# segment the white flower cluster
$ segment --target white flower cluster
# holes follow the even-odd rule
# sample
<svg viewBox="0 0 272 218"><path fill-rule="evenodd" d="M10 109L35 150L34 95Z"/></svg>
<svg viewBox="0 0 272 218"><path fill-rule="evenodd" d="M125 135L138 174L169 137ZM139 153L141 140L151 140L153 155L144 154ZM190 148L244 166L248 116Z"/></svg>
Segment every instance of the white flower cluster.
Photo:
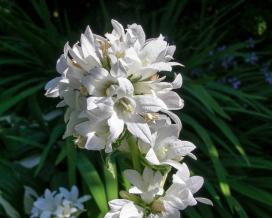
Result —
<svg viewBox="0 0 272 218"><path fill-rule="evenodd" d="M81 40L71 48L67 43L64 48L64 53L57 62L57 70L60 74L60 76L48 82L46 86L46 96L51 97L59 97L63 99L57 106L68 106L65 116L67 127L64 137L72 135L77 137L77 142L80 146L90 150L100 150L105 149L106 152L111 152L113 143L120 137L125 128L133 135L147 143L152 143L152 135L148 122L160 119L158 112L181 109L183 106L183 100L172 90L181 87L182 80L179 74L172 83L164 82L165 77L159 78L158 71L171 71L173 65L182 65L171 61L176 46L169 46L162 36L154 39L146 40L145 34L141 26L134 24L129 26L125 31L122 25L112 19L113 30L111 34L104 34L106 38L93 34L88 26L85 33L81 35Z"/></svg>
<svg viewBox="0 0 272 218"><path fill-rule="evenodd" d="M182 163L177 173L173 175L172 184L165 192L163 188L165 180L164 176L159 171L155 172L151 169L147 167L144 170L142 175L135 170L126 170L125 174L127 178L133 186L129 189L129 193L121 193L125 199L116 199L109 202L110 211L104 218L177 218L181 216L179 210L184 210L189 206L193 206L197 204L197 201L212 205L211 201L205 198L198 197L194 198L193 194L197 192L202 186L204 181L202 177L198 176L190 177L189 169L185 163ZM140 198L135 196L139 194Z"/></svg>
<svg viewBox="0 0 272 218"><path fill-rule="evenodd" d="M181 88L182 78L180 74L174 76L174 80L170 82L165 81L166 77L158 74L162 71L172 71L172 66L182 66L182 64L173 61L173 57L176 47L168 44L162 35L157 38L147 39L141 26L136 24L129 25L125 30L118 21L112 20L113 31L103 37L92 33L89 26L79 41L71 47L66 43L63 53L57 62L57 70L60 76L48 82L45 88L47 97L59 97L63 100L58 104L58 108L66 106L65 121L67 125L64 137L74 136L76 144L80 147L90 150L99 150L109 153L115 151L128 152L134 169L125 171L126 176L133 186L128 192L121 192L122 199L117 199L109 202L111 211L104 217L111 218L174 217L179 217L179 210L183 210L188 206L193 206L198 201L211 204L209 200L201 198L194 198L193 194L201 188L204 178L196 176L190 177L188 167L180 162L185 156L196 157L191 153L196 147L190 142L180 140L181 123L179 119L171 110L179 110L184 106L183 101L177 93L172 90ZM164 185L171 166L178 170L174 176L172 185L165 192Z"/></svg>
<svg viewBox="0 0 272 218"><path fill-rule="evenodd" d="M77 187L73 186L70 191L65 188L59 188L59 192L54 191L46 190L43 196L37 198L37 200L33 204L33 208L32 206L30 218L75 218L79 216L83 211L85 211L83 203L89 200L90 196L85 195L85 196L79 198L79 193Z"/></svg>

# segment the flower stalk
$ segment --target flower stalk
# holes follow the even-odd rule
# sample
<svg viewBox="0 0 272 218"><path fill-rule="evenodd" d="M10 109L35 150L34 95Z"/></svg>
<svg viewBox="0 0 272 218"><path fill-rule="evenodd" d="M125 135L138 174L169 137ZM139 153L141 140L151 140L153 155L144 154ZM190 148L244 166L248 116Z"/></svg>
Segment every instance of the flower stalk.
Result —
<svg viewBox="0 0 272 218"><path fill-rule="evenodd" d="M141 159L141 155L138 147L137 140L134 136L130 135L129 135L127 139L127 143L128 142L131 153L131 157L133 168L139 172L142 172L141 162L140 157Z"/></svg>

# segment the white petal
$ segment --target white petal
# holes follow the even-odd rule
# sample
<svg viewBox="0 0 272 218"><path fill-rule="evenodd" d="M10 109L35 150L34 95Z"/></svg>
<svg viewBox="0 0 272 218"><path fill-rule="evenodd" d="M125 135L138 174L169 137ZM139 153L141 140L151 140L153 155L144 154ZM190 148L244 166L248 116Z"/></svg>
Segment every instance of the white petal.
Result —
<svg viewBox="0 0 272 218"><path fill-rule="evenodd" d="M182 164L177 161L171 160L166 160L161 163L169 165L171 166L178 170L181 170L182 168Z"/></svg>
<svg viewBox="0 0 272 218"><path fill-rule="evenodd" d="M176 183L174 182L179 182L179 180L186 181L188 178L189 180L190 174L189 170L186 164L184 162L181 167L179 169L176 174L173 175L173 182Z"/></svg>
<svg viewBox="0 0 272 218"><path fill-rule="evenodd" d="M85 58L87 58L88 62L88 64L92 63L92 66L99 66L101 64L100 61L95 52L95 49L88 39L86 37L84 34L81 34L81 46L84 57Z"/></svg>
<svg viewBox="0 0 272 218"><path fill-rule="evenodd" d="M124 64L121 60L118 60L112 67L110 71L110 73L113 77L117 78L118 77L126 77L127 74L125 69Z"/></svg>
<svg viewBox="0 0 272 218"><path fill-rule="evenodd" d="M183 82L181 74L177 74L173 82L172 83L173 89L177 89L181 88Z"/></svg>
<svg viewBox="0 0 272 218"><path fill-rule="evenodd" d="M162 127L158 129L157 134L156 140L158 144L163 140L167 138L172 137L172 136L177 137L179 136L179 132L180 130L178 125L176 124L170 124L172 125L167 125Z"/></svg>
<svg viewBox="0 0 272 218"><path fill-rule="evenodd" d="M87 27L84 34L85 34L86 38L90 41L91 44L94 45L94 36L92 32L90 27L88 25Z"/></svg>
<svg viewBox="0 0 272 218"><path fill-rule="evenodd" d="M57 77L53 79L48 82L47 83L45 86L46 93L44 94L48 97L58 97L59 95L59 83L61 79L61 77Z"/></svg>
<svg viewBox="0 0 272 218"><path fill-rule="evenodd" d="M128 25L128 28L132 31L133 35L135 35L139 42L141 46L144 45L145 41L146 38L145 33L141 25L133 24L132 25Z"/></svg>
<svg viewBox="0 0 272 218"><path fill-rule="evenodd" d="M162 112L168 115L175 123L176 124L178 125L178 129L181 130L182 126L180 119L177 115L170 111L163 109L161 109L161 113Z"/></svg>
<svg viewBox="0 0 272 218"><path fill-rule="evenodd" d="M152 185L154 177L154 174L152 169L148 167L144 167L146 168L144 169L142 177L144 182L147 184Z"/></svg>
<svg viewBox="0 0 272 218"><path fill-rule="evenodd" d="M158 98L160 98L164 103L167 107L168 110L179 110L183 108L184 104L184 102L176 92L170 91L169 92L163 93L159 93L157 94Z"/></svg>
<svg viewBox="0 0 272 218"><path fill-rule="evenodd" d="M91 150L101 150L105 148L105 141L102 141L104 140L96 136L95 132L91 132L87 134L87 141L85 147L86 149Z"/></svg>
<svg viewBox="0 0 272 218"><path fill-rule="evenodd" d="M96 124L89 121L85 121L87 122L83 122L75 126L75 131L80 134L80 135L85 136L92 131L93 131L94 127L93 125Z"/></svg>
<svg viewBox="0 0 272 218"><path fill-rule="evenodd" d="M143 185L142 182L142 177L139 172L138 172L135 170L127 169L129 170L125 170L124 173L125 176L128 181L135 186L141 189Z"/></svg>
<svg viewBox="0 0 272 218"><path fill-rule="evenodd" d="M121 209L125 204L130 203L130 201L125 199L115 199L113 200L112 200L108 203L110 208L114 211L117 211Z"/></svg>
<svg viewBox="0 0 272 218"><path fill-rule="evenodd" d="M125 205L122 209L120 213L120 217L118 218L143 218L143 208L142 208L138 206L137 206L131 202L131 203Z"/></svg>
<svg viewBox="0 0 272 218"><path fill-rule="evenodd" d="M191 191L193 194L197 192L203 185L204 184L204 180L203 177L199 176L194 176L190 178L186 183L187 183L188 187Z"/></svg>
<svg viewBox="0 0 272 218"><path fill-rule="evenodd" d="M141 113L142 112L157 112L162 109L167 109L167 107L163 101L156 97L151 95L138 95L140 96L135 96L134 99L136 100L137 104L137 111Z"/></svg>
<svg viewBox="0 0 272 218"><path fill-rule="evenodd" d="M126 127L127 125L128 130L131 134L145 142L150 144L152 139L151 133L149 128L147 124L146 123L142 123L126 122Z"/></svg>
<svg viewBox="0 0 272 218"><path fill-rule="evenodd" d="M142 190L141 190L135 186L129 189L129 193L134 194L142 194L143 193Z"/></svg>
<svg viewBox="0 0 272 218"><path fill-rule="evenodd" d="M161 71L172 71L172 68L170 64L169 63L161 62L156 62L158 63L154 63L148 66L147 68L156 69L154 70Z"/></svg>
<svg viewBox="0 0 272 218"><path fill-rule="evenodd" d="M108 123L110 131L110 134L108 138L109 143L111 143L115 141L120 135L123 131L124 127L124 121L118 118L116 114L117 113L113 113L111 117L108 119Z"/></svg>
<svg viewBox="0 0 272 218"><path fill-rule="evenodd" d="M184 65L180 63L176 62L170 62L168 63L172 66L179 66L183 67Z"/></svg>
<svg viewBox="0 0 272 218"><path fill-rule="evenodd" d="M118 78L119 88L117 92L118 93L118 97L123 97L129 95L133 95L134 89L132 84L128 79L124 78Z"/></svg>
<svg viewBox="0 0 272 218"><path fill-rule="evenodd" d="M144 46L141 52L143 56L147 56L150 61L152 62L156 60L161 52L162 51L167 47L167 43L164 39L162 35L161 35L157 38L148 40Z"/></svg>
<svg viewBox="0 0 272 218"><path fill-rule="evenodd" d="M122 25L117 21L113 19L112 18L111 22L114 29L118 35L124 37L124 29Z"/></svg>
<svg viewBox="0 0 272 218"><path fill-rule="evenodd" d="M92 68L89 68L87 64L79 55L80 54L77 54L76 50L72 50L75 48L71 49L70 48L69 53L77 64L84 70L87 72Z"/></svg>
<svg viewBox="0 0 272 218"><path fill-rule="evenodd" d="M161 164L157 156L156 155L156 154L153 149L152 147L148 152L145 157L149 162L155 165L159 165Z"/></svg>
<svg viewBox="0 0 272 218"><path fill-rule="evenodd" d="M194 198L199 202L209 205L213 206L213 202L210 200L206 198L198 197Z"/></svg>
<svg viewBox="0 0 272 218"><path fill-rule="evenodd" d="M68 65L67 66L67 61L64 55L62 54L58 60L57 59L56 69L58 73L63 74L63 72L67 69Z"/></svg>

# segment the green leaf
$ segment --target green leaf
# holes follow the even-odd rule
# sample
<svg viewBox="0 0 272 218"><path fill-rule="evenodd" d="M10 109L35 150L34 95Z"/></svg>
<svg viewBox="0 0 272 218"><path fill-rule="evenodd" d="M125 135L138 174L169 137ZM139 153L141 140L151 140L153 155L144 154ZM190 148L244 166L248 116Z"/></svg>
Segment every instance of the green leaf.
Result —
<svg viewBox="0 0 272 218"><path fill-rule="evenodd" d="M7 111L9 109L16 104L21 101L25 98L33 94L39 90L44 86L44 84L40 84L38 85L23 91L11 98L6 100L5 101L0 103L0 115Z"/></svg>
<svg viewBox="0 0 272 218"><path fill-rule="evenodd" d="M81 176L87 185L89 190L97 205L102 213L106 213L108 210L107 200L106 193L103 182L102 181L97 171L94 166L89 160L83 153L79 153L78 156L79 161L77 162L77 166L81 175Z"/></svg>
<svg viewBox="0 0 272 218"><path fill-rule="evenodd" d="M203 141L205 145L206 146L213 164L216 174L218 178L219 184L221 191L228 203L231 208L232 208L232 204L230 198L231 194L230 187L226 178L226 171L219 159L219 154L217 149L215 146L206 130L196 121L194 119L187 115L183 114L183 118L184 122L191 126L198 134Z"/></svg>
<svg viewBox="0 0 272 218"><path fill-rule="evenodd" d="M7 215L11 218L20 218L21 216L19 214L11 204L3 198L1 192L0 193L0 204L3 208Z"/></svg>
<svg viewBox="0 0 272 218"><path fill-rule="evenodd" d="M66 150L68 166L68 174L69 182L70 186L72 186L76 184L76 172L77 154L77 150L74 143L73 142L71 138L67 139L66 140Z"/></svg>
<svg viewBox="0 0 272 218"><path fill-rule="evenodd" d="M47 144L45 148L42 153L40 162L35 172L35 175L36 177L44 165L47 157L49 153L51 148L54 144L59 138L63 133L64 131L64 125L62 124L57 124L53 129L51 132L48 143Z"/></svg>
<svg viewBox="0 0 272 218"><path fill-rule="evenodd" d="M61 149L61 150L58 155L54 164L55 164L55 166L59 165L65 158L67 155L67 150L66 146L62 146Z"/></svg>
<svg viewBox="0 0 272 218"><path fill-rule="evenodd" d="M221 119L205 111L205 113L209 118L221 131L225 136L225 137L229 139L229 141L233 144L236 149L247 162L249 165L249 161L247 156L245 152L238 139L226 123Z"/></svg>
<svg viewBox="0 0 272 218"><path fill-rule="evenodd" d="M241 194L261 203L271 207L272 205L272 194L269 192L258 188L248 184L238 181L230 181L232 189Z"/></svg>
<svg viewBox="0 0 272 218"><path fill-rule="evenodd" d="M199 85L192 85L187 88L185 88L185 89L199 100L209 111L213 113L215 112L223 117L227 119L230 119L230 117L226 114L222 108L217 102L208 92L203 86Z"/></svg>
<svg viewBox="0 0 272 218"><path fill-rule="evenodd" d="M43 148L43 145L35 140L35 141L30 139L18 136L8 135L4 137L6 137L7 138L15 141L18 142L28 145L30 145L37 148Z"/></svg>
<svg viewBox="0 0 272 218"><path fill-rule="evenodd" d="M16 85L16 82L14 86L12 86L1 93L0 98L1 99L9 98L10 97L16 93L18 93L20 89L24 88L25 87L30 85L28 84L33 84L31 83L41 80L38 78L33 78L28 80L22 81L21 82L17 84Z"/></svg>

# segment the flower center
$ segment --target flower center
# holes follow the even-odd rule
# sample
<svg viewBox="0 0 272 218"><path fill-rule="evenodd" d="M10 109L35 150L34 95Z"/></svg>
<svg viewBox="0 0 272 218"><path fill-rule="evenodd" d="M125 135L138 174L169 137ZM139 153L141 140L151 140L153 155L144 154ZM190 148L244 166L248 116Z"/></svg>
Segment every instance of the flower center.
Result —
<svg viewBox="0 0 272 218"><path fill-rule="evenodd" d="M168 149L164 146L160 146L162 147L158 148L157 153L159 159L161 160L165 159L166 153L167 155Z"/></svg>
<svg viewBox="0 0 272 218"><path fill-rule="evenodd" d="M74 141L75 143L78 147L83 149L84 147L85 149L86 139L87 141L86 137L85 137L78 135L79 136L75 136L77 137Z"/></svg>
<svg viewBox="0 0 272 218"><path fill-rule="evenodd" d="M118 100L117 101L115 104L115 108L117 112L121 113L123 115L131 114L134 110L135 104L133 104L133 101L127 97L123 97Z"/></svg>
<svg viewBox="0 0 272 218"><path fill-rule="evenodd" d="M147 113L143 115L143 117L146 123L147 122L148 124L148 122L152 122L158 120L159 120L160 116L158 113Z"/></svg>
<svg viewBox="0 0 272 218"><path fill-rule="evenodd" d="M123 51L118 51L114 53L116 54L115 55L118 59L123 58L124 58L125 54L125 52Z"/></svg>

